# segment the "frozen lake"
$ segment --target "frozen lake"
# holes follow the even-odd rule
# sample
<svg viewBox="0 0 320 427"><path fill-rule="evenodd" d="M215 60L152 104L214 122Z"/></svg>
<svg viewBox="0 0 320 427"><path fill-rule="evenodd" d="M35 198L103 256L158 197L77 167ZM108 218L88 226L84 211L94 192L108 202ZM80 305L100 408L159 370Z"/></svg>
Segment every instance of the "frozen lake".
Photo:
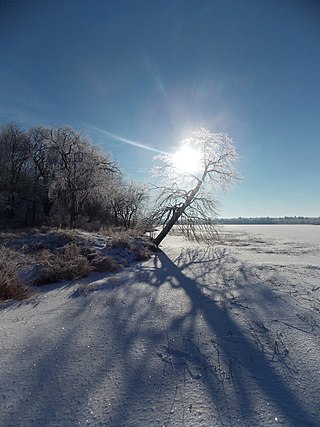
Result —
<svg viewBox="0 0 320 427"><path fill-rule="evenodd" d="M222 230L231 231L237 233L247 233L253 235L262 236L266 238L274 239L291 242L296 242L303 243L307 245L315 245L320 246L320 225L225 225L220 227Z"/></svg>
<svg viewBox="0 0 320 427"><path fill-rule="evenodd" d="M316 225L223 225L219 229L223 245L229 248L239 257L248 261L258 263L289 264L303 264L316 266L320 266L320 226Z"/></svg>

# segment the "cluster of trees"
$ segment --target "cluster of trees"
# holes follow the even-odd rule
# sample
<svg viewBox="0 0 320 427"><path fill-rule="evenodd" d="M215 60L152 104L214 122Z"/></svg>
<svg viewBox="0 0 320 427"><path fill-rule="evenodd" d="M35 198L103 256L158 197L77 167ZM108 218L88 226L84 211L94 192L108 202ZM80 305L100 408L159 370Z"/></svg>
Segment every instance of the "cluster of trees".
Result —
<svg viewBox="0 0 320 427"><path fill-rule="evenodd" d="M209 219L216 216L217 202L215 195L218 188L226 189L239 177L235 171L234 165L238 158L232 139L223 134L214 133L202 128L195 130L190 137L182 142L179 152L174 155L166 154L154 158L159 165L154 168L155 176L154 188L156 192L152 208L146 217L148 193L147 186L131 182L126 182L121 171L110 155L102 152L84 135L69 127L35 127L25 131L15 123L9 123L0 128L0 225L15 225L28 226L38 224L47 224L72 227L85 227L93 223L100 225L120 226L127 229L141 222L149 225L160 226L160 232L153 240L158 246L175 224L179 224L181 230L190 238L205 238L210 240L215 232L214 222Z"/></svg>
<svg viewBox="0 0 320 427"><path fill-rule="evenodd" d="M25 131L15 123L9 123L0 128L0 225L31 225L47 223L57 225L74 227L96 222L103 224L121 226L128 228L132 227L141 219L144 206L147 199L147 191L144 186L132 182L127 183L117 164L112 160L111 155L101 152L87 137L68 126L59 128L35 127Z"/></svg>

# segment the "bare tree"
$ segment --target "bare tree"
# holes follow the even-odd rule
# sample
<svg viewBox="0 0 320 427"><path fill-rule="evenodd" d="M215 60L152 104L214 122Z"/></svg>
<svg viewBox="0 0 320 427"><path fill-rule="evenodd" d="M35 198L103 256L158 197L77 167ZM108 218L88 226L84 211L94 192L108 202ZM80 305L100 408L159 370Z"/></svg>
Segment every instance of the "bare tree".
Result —
<svg viewBox="0 0 320 427"><path fill-rule="evenodd" d="M121 225L127 229L135 225L140 217L140 213L147 196L146 190L142 185L125 181L117 165L109 154L101 152L87 137L68 126L61 128L35 127L25 132L15 123L4 125L0 130L0 223L6 223L10 220L11 225L27 225L46 222L57 225L68 226L96 226L100 224Z"/></svg>
<svg viewBox="0 0 320 427"><path fill-rule="evenodd" d="M1 174L0 176L2 193L7 195L8 218L10 220L14 219L16 198L24 192L26 183L23 177L29 154L28 140L22 129L16 123L10 123L3 127L2 128L0 134L0 162Z"/></svg>
<svg viewBox="0 0 320 427"><path fill-rule="evenodd" d="M145 186L131 181L130 183L125 183L120 180L114 181L114 182L110 199L113 212L115 225L122 226L127 230L135 225L137 221L139 212L147 198L147 190Z"/></svg>
<svg viewBox="0 0 320 427"><path fill-rule="evenodd" d="M67 225L72 227L79 216L85 214L87 204L92 203L92 197L98 197L99 189L103 184L104 180L108 180L117 171L117 167L109 155L102 154L87 138L70 127L63 128L43 129L38 129L38 133L51 147L55 154L56 160L56 169L54 176L50 183L49 194L50 199L54 205L56 212L60 215L62 219L66 216L68 217ZM38 168L44 161L40 157L40 164L38 160Z"/></svg>
<svg viewBox="0 0 320 427"><path fill-rule="evenodd" d="M43 213L46 218L49 218L53 203L49 195L51 186L54 180L58 168L59 160L57 151L51 141L47 138L49 130L42 127L36 127L29 130L28 134L30 150L30 160L32 164L33 190L33 221L35 224L35 216L37 208L36 204L41 203Z"/></svg>
<svg viewBox="0 0 320 427"><path fill-rule="evenodd" d="M156 223L161 224L163 228L153 241L159 245L175 224L179 223L182 231L190 238L211 238L215 230L212 219L216 217L218 205L215 196L216 190L221 189L226 190L239 176L235 173L234 163L239 159L231 139L224 134L216 133L200 128L192 133L191 137L183 141L180 151L174 155L166 154L154 157L161 164L153 169L155 174L160 183L154 185L158 192L156 206L153 214Z"/></svg>

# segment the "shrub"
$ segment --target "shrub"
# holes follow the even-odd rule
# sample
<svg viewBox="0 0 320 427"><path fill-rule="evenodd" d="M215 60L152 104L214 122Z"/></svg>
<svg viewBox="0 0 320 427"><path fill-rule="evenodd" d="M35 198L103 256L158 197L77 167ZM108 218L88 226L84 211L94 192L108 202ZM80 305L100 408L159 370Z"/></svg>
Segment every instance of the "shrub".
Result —
<svg viewBox="0 0 320 427"><path fill-rule="evenodd" d="M108 272L113 272L118 270L120 266L118 264L112 257L108 256L98 256L94 258L93 258L91 262L92 268L93 266L94 271L101 272L107 271Z"/></svg>
<svg viewBox="0 0 320 427"><path fill-rule="evenodd" d="M145 261L151 258L152 253L148 248L142 247L137 247L134 251L135 259L138 261Z"/></svg>
<svg viewBox="0 0 320 427"><path fill-rule="evenodd" d="M131 247L132 241L133 240L132 237L124 232L117 232L119 233L115 233L112 237L112 248L118 248L122 249L127 248L129 249Z"/></svg>
<svg viewBox="0 0 320 427"><path fill-rule="evenodd" d="M81 253L80 247L72 243L52 252L45 250L41 251L38 256L38 262L40 265L40 273L34 282L37 285L57 282L63 280L76 280L87 276L92 270L88 261Z"/></svg>
<svg viewBox="0 0 320 427"><path fill-rule="evenodd" d="M11 299L16 299L20 300L28 297L30 293L29 289L23 286L21 279L18 273L19 268L19 264L16 252L1 246L0 251L0 299L4 300Z"/></svg>

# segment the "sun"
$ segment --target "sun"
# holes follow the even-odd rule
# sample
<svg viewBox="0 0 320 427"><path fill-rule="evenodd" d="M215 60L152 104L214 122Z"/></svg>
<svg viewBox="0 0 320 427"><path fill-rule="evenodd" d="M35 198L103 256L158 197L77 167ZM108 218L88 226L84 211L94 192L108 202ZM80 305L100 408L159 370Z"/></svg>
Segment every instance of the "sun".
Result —
<svg viewBox="0 0 320 427"><path fill-rule="evenodd" d="M201 157L200 152L197 150L187 146L182 146L173 156L173 163L175 168L183 172L193 174L199 171L200 167L200 163Z"/></svg>

